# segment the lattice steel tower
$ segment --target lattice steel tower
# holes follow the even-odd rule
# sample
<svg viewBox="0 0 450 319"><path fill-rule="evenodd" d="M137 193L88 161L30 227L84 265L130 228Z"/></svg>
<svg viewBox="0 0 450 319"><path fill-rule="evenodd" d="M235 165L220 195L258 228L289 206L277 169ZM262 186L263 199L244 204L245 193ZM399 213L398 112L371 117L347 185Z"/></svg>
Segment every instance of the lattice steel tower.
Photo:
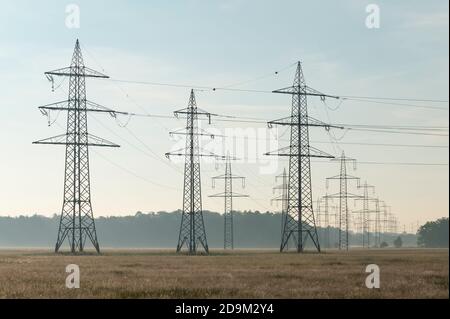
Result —
<svg viewBox="0 0 450 319"><path fill-rule="evenodd" d="M293 85L289 87L273 91L274 93L287 94L292 95L292 105L291 116L278 120L272 121L268 123L269 127L273 125L287 125L291 127L290 138L290 145L275 152L269 152L265 155L289 156L289 172L288 205L283 234L280 247L280 251L284 251L290 239L293 241L298 252L303 252L307 238L310 238L316 249L320 252L320 247L313 210L310 157L327 158L332 158L334 157L311 146L309 142L309 126L326 127L328 130L331 126L308 116L307 100L307 96L317 96L324 100L327 97L338 98L324 94L307 86L304 78L301 63L298 61L296 73Z"/></svg>
<svg viewBox="0 0 450 319"><path fill-rule="evenodd" d="M381 244L381 228L380 207L380 200L378 199L376 199L375 204L375 218L374 223L375 221L375 247L377 247L379 248Z"/></svg>
<svg viewBox="0 0 450 319"><path fill-rule="evenodd" d="M211 114L198 108L195 99L194 90L191 90L188 107L174 112L175 117L181 116L185 116L187 120L185 128L169 133L173 135L177 134L186 136L186 147L175 151L166 153L166 157L175 156L182 156L185 158L184 171L183 208L182 217L177 248L178 253L186 246L187 250L190 254L196 254L199 250L199 244L207 255L209 252L205 227L203 218L201 188L200 158L209 156L217 158L218 156L210 153L200 154L199 136L211 136L213 135L198 128L199 116L204 116L211 122Z"/></svg>
<svg viewBox="0 0 450 319"><path fill-rule="evenodd" d="M55 250L57 253L67 238L72 253L83 252L87 238L92 243L98 253L100 252L96 231L91 202L89 162L89 146L118 147L117 145L88 133L87 120L87 112L105 112L115 116L115 111L86 100L86 91L85 78L108 78L108 76L88 68L84 64L79 42L77 39L70 66L45 73L47 77L53 81L53 76L69 76L69 89L68 100L39 107L42 113L50 117L50 111L67 111L67 130L65 134L33 142L35 144L66 145L64 191L63 204Z"/></svg>
<svg viewBox="0 0 450 319"><path fill-rule="evenodd" d="M340 174L332 177L327 178L327 189L329 180L339 180L340 189L338 194L327 195L327 198L338 198L339 200L339 243L339 249L344 249L348 250L349 246L349 219L348 198L360 198L360 196L348 192L347 184L348 180L356 180L359 187L359 178L354 176L348 175L346 167L347 162L352 162L354 166L353 168L356 169L356 160L345 156L343 151L341 157L332 159L334 161L340 161Z"/></svg>
<svg viewBox="0 0 450 319"><path fill-rule="evenodd" d="M208 196L211 197L219 197L224 198L224 249L234 249L234 234L233 211L233 198L238 197L248 197L248 195L233 192L233 180L241 180L243 189L245 186L245 177L234 175L232 174L231 163L231 157L227 154L225 166L225 174L213 177L212 180L212 185L215 189L215 180L224 180L224 192Z"/></svg>
<svg viewBox="0 0 450 319"><path fill-rule="evenodd" d="M317 205L317 218L322 229L326 227L324 236L325 241L325 245L326 249L331 247L330 239L330 235L329 204L329 199L328 194L324 194L326 195L319 199L318 198ZM324 218L324 225L321 224L321 218L322 214Z"/></svg>
<svg viewBox="0 0 450 319"><path fill-rule="evenodd" d="M381 210L383 214L382 217L380 216L380 232L384 233L383 234L380 239L380 243L382 241L386 241L388 231L388 227L389 215L391 212L391 206L388 206L384 201L380 201L379 206L380 211L380 215L381 215Z"/></svg>
<svg viewBox="0 0 450 319"><path fill-rule="evenodd" d="M354 211L354 213L360 214L361 218L362 234L362 244L363 248L365 247L370 248L370 235L372 234L375 242L374 246L378 248L379 242L379 223L380 219L379 212L379 198L367 197L364 195L359 199L363 200L363 209L358 211ZM375 209L369 209L369 207L371 202L375 204ZM374 227L372 232L372 223L373 223ZM375 217L371 217L374 213Z"/></svg>
<svg viewBox="0 0 450 319"><path fill-rule="evenodd" d="M363 248L365 247L370 248L370 213L375 211L370 210L369 205L370 201L377 201L377 199L369 197L369 190L372 190L373 195L375 191L375 187L367 184L367 180L363 185L359 185L358 188L363 190L363 194L361 198L357 198L356 200L363 200L363 207L361 211L358 212L361 214L362 230L362 244Z"/></svg>
<svg viewBox="0 0 450 319"><path fill-rule="evenodd" d="M277 183L280 178L283 182L273 188L273 191L281 191L281 194L271 199L271 203L275 201L276 202L277 202L281 201L282 205L281 210L281 238L283 235L283 231L285 223L287 213L288 201L288 176L286 172L286 169L284 167L283 172L283 173L275 177L275 180Z"/></svg>

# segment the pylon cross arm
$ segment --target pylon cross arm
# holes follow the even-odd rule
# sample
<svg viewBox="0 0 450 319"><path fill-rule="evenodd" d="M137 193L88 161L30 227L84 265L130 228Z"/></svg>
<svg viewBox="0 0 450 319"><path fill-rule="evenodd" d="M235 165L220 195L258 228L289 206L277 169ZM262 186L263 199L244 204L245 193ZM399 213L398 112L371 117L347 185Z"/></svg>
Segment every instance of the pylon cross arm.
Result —
<svg viewBox="0 0 450 319"><path fill-rule="evenodd" d="M70 66L68 67L62 68L50 71L44 73L45 75L58 76L78 76L94 78L108 78L110 77L106 75L94 70L84 66Z"/></svg>

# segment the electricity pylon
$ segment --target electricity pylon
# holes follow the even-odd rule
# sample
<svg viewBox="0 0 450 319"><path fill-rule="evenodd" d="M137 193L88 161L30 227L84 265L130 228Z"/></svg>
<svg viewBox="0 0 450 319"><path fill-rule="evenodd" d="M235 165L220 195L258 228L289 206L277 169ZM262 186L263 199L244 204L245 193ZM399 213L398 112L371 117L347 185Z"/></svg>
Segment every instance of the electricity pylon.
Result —
<svg viewBox="0 0 450 319"><path fill-rule="evenodd" d="M367 247L370 248L370 226L373 222L374 226L373 234L374 240L374 247L380 247L381 243L381 236L380 231L381 223L380 225L381 220L380 213L380 200L377 198L369 198L369 202L374 202L375 206L375 208L367 211L368 215L369 216L372 214L376 215L372 218L368 217L367 221L369 226L368 225L368 230Z"/></svg>
<svg viewBox="0 0 450 319"><path fill-rule="evenodd" d="M398 221L397 217L393 214L391 213L388 218L389 228L390 232L394 234L397 233L398 233Z"/></svg>
<svg viewBox="0 0 450 319"><path fill-rule="evenodd" d="M376 199L375 206L376 204L375 211L375 221L374 219L375 225L375 247L377 247L379 248L381 244L381 229L380 231L381 226L380 221L381 223L380 214L380 200L378 199Z"/></svg>
<svg viewBox="0 0 450 319"><path fill-rule="evenodd" d="M384 201L380 201L379 205L380 211L380 232L381 230L383 234L382 239L384 241L386 241L386 235L388 231L388 225L389 217L388 219L391 209L391 207L387 205L386 204ZM381 215L382 212L382 217Z"/></svg>
<svg viewBox="0 0 450 319"><path fill-rule="evenodd" d="M224 180L224 185L225 187L224 192L208 196L211 197L219 197L224 198L224 249L234 249L234 234L233 211L233 198L238 197L248 197L248 195L233 192L233 180L242 180L242 188L245 188L245 177L234 175L232 174L231 163L231 157L227 154L225 166L225 174L213 177L212 180L212 187L215 188L215 180Z"/></svg>
<svg viewBox="0 0 450 319"><path fill-rule="evenodd" d="M327 248L331 248L330 235L330 226L331 228L329 216L330 218L330 210L329 199L328 194L324 194L326 195L324 196L318 200L317 211L317 216L318 221L322 228L323 230L326 226L325 233L325 247ZM324 223L322 226L321 222L321 218L322 214L324 218Z"/></svg>
<svg viewBox="0 0 450 319"><path fill-rule="evenodd" d="M372 233L375 241L375 247L378 247L379 243L379 225L380 219L379 200L378 198L368 197L366 200L367 204L367 208L357 211L353 211L361 216L362 238L363 248L367 247L369 250L370 246L370 239L371 229L372 229L371 225L374 224L374 228ZM369 209L370 204L372 201L375 205L375 209ZM362 201L365 200L363 195ZM375 217L371 217L374 213Z"/></svg>
<svg viewBox="0 0 450 319"><path fill-rule="evenodd" d="M276 125L285 125L290 126L290 145L274 152L269 152L265 155L272 155L285 156L289 157L289 172L288 203L287 212L280 249L282 253L286 248L290 239L294 241L297 252L303 252L307 239L310 238L317 251L321 252L313 209L310 158L333 158L333 156L310 146L309 131L309 126L318 127L324 127L328 130L331 126L313 118L308 115L307 96L317 96L324 100L327 97L337 98L337 97L324 94L307 86L303 74L301 63L298 61L296 73L293 85L285 88L273 91L273 93L287 94L292 96L292 103L291 116L274 121L268 122L269 127Z"/></svg>
<svg viewBox="0 0 450 319"><path fill-rule="evenodd" d="M320 228L322 227L321 220L321 212L320 208L321 204L321 200L320 197L319 197L316 202L316 206L314 210L316 223L316 227Z"/></svg>
<svg viewBox="0 0 450 319"><path fill-rule="evenodd" d="M285 220L287 215L288 200L287 202L288 196L288 176L286 172L286 171L285 167L282 174L276 176L275 178L275 182L278 182L279 178L283 181L278 185L273 188L273 191L281 191L281 194L271 199L271 203L275 201L276 202L277 202L281 201L282 205L281 206L281 236L283 236L283 229L285 224Z"/></svg>
<svg viewBox="0 0 450 319"><path fill-rule="evenodd" d="M362 234L364 233L363 226L363 222L362 215L360 211L352 211L350 216L349 220L351 220L351 224L353 225L353 230L355 234L355 236L356 238L358 234ZM361 242L362 244L363 237L365 237L361 235Z"/></svg>
<svg viewBox="0 0 450 319"><path fill-rule="evenodd" d="M99 105L86 99L86 91L85 78L108 78L108 76L84 66L82 54L78 40L76 40L71 66L44 73L53 82L53 76L69 76L69 89L68 100L39 107L42 113L50 118L50 111L67 111L67 133L34 142L34 144L66 145L64 191L63 206L59 226L57 241L55 247L55 252L58 252L65 239L69 241L71 253L83 252L88 237L98 253L100 253L91 203L89 160L89 146L112 147L120 146L88 133L87 120L87 112L106 112L113 116L117 113L121 113Z"/></svg>
<svg viewBox="0 0 450 319"><path fill-rule="evenodd" d="M377 201L377 199L369 197L369 190L371 190L373 195L375 192L375 187L367 184L367 180L363 185L358 185L358 189L363 189L363 194L361 198L357 198L356 200L363 200L363 207L361 211L355 211L355 213L360 213L362 218L361 217L362 227L362 240L363 248L365 247L370 248L370 213L372 212L369 208L369 201Z"/></svg>
<svg viewBox="0 0 450 319"><path fill-rule="evenodd" d="M326 194L326 195L321 198L321 202L325 202L326 201L328 202L326 206L327 207L320 208L321 210L323 209L328 211L329 212L325 215L328 215L329 222L327 230L329 234L330 241L330 245L329 248L334 248L336 243L336 246L339 240L338 235L339 237L339 231L335 231L333 232L337 235L335 236L331 236L331 227L338 228L338 214L337 212L339 207L336 204L330 205L330 198L333 203L333 199L329 197L327 193ZM333 244L332 240L335 240ZM333 222L330 221L333 220Z"/></svg>
<svg viewBox="0 0 450 319"><path fill-rule="evenodd" d="M209 252L205 227L203 218L201 188L200 163L200 157L211 157L218 158L219 156L209 153L200 154L199 136L211 136L213 135L198 128L198 122L199 116L205 116L211 123L211 113L200 110L197 106L193 89L191 90L188 107L174 112L175 117L182 116L186 116L187 121L184 129L175 131L170 133L172 135L186 135L186 147L175 151L166 153L166 157L175 156L185 156L184 173L183 207L181 223L177 248L177 252L180 252L185 245L189 254L196 254L200 244L206 254L210 253Z"/></svg>
<svg viewBox="0 0 450 319"><path fill-rule="evenodd" d="M340 161L340 174L326 179L326 185L328 189L329 184L329 180L339 180L340 189L338 193L326 196L329 198L338 198L339 200L339 250L343 249L348 250L349 246L349 218L348 199L351 198L355 199L360 197L360 196L348 192L348 180L357 180L357 187L359 184L359 178L354 176L348 175L346 166L348 162L352 162L354 171L356 168L356 160L351 158L346 157L343 151L341 157L332 159L332 161Z"/></svg>

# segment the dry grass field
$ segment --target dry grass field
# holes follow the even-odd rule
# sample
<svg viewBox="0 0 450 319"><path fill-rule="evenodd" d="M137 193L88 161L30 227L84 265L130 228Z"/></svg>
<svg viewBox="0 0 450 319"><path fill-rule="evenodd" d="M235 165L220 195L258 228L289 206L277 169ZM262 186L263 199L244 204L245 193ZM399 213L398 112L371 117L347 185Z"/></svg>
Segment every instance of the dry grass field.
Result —
<svg viewBox="0 0 450 319"><path fill-rule="evenodd" d="M214 251L208 256L195 256L177 255L171 251L143 250L105 250L100 256L94 255L71 256L67 255L55 255L49 252L34 250L0 250L0 298L449 298L449 249L394 249L378 250L374 249L344 252L332 251L319 254L313 253L298 254L294 253L280 253L273 251L239 250L232 253ZM65 267L69 264L79 264L81 275L81 286L78 290L65 288ZM365 284L365 266L373 263L380 267L381 289L366 289Z"/></svg>

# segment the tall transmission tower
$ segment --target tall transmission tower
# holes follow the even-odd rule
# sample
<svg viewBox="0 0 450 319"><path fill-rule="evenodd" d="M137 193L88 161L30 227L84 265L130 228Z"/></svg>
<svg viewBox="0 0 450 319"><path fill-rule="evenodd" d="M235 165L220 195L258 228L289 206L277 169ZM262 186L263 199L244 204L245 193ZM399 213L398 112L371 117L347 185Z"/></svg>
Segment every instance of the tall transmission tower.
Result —
<svg viewBox="0 0 450 319"><path fill-rule="evenodd" d="M270 201L272 202L277 202L281 201L282 204L281 209L281 236L283 236L283 229L284 227L287 214L288 200L288 176L286 172L286 171L285 167L282 174L276 176L275 178L275 182L278 182L279 178L283 181L278 185L273 188L273 191L281 191L281 194L275 197Z"/></svg>
<svg viewBox="0 0 450 319"><path fill-rule="evenodd" d="M376 201L377 199L369 197L369 190L371 190L373 195L375 192L375 187L367 184L367 180L363 185L358 185L357 189L362 189L363 193L362 198L357 198L356 200L363 200L363 206L362 210L357 213L361 213L362 231L362 242L363 248L365 247L370 248L370 215L371 211L369 208L369 201Z"/></svg>
<svg viewBox="0 0 450 319"><path fill-rule="evenodd" d="M332 218L333 222L330 221L329 227L328 227L330 235L330 248L337 247L337 245L339 241L339 232L337 231L339 222L338 221L338 211L339 207L335 204L331 205L329 201L328 202L328 214L329 218ZM323 202L326 198L328 200L328 195L326 192L326 194L322 199ZM331 233L332 228L330 227L334 227L333 233L333 237Z"/></svg>
<svg viewBox="0 0 450 319"><path fill-rule="evenodd" d="M350 222L349 218L348 199L351 198L355 199L361 196L348 192L348 180L356 180L359 186L359 178L347 174L347 163L353 163L353 169L356 170L356 160L351 158L346 157L343 151L341 157L332 159L332 161L340 161L340 174L326 179L327 188L328 188L330 180L338 180L340 188L338 193L332 194L327 196L327 198L339 198L339 240L338 244L340 249L348 250L349 246L349 226Z"/></svg>
<svg viewBox="0 0 450 319"><path fill-rule="evenodd" d="M171 135L186 135L186 144L185 148L166 153L166 157L175 156L181 156L185 157L184 170L183 209L177 249L179 253L185 245L189 254L196 254L199 250L199 244L207 255L209 252L206 233L204 223L202 207L200 164L200 157L207 157L222 158L211 153L200 153L199 136L213 136L212 134L198 128L198 124L199 116L205 116L211 123L211 113L202 110L197 107L193 88L189 97L188 107L174 112L175 117L183 116L187 118L186 127L183 129L171 132Z"/></svg>
<svg viewBox="0 0 450 319"><path fill-rule="evenodd" d="M329 200L328 194L326 193L323 197L318 200L317 210L318 212L317 217L318 221L322 228L323 229L325 229L325 247L327 248L331 248L331 241L330 230L331 226L330 221L330 209ZM322 220L322 215L324 221L323 226L321 222Z"/></svg>
<svg viewBox="0 0 450 319"><path fill-rule="evenodd" d="M386 241L387 234L389 229L388 228L389 217L391 210L391 206L388 206L384 201L380 201L379 205L380 211L380 230L383 234L380 240L380 241Z"/></svg>
<svg viewBox="0 0 450 319"><path fill-rule="evenodd" d="M34 144L66 145L64 191L64 195L57 240L55 247L57 253L63 243L67 238L72 253L83 252L88 238L99 254L100 252L91 203L89 160L89 146L112 147L120 146L88 133L87 112L106 112L113 116L117 113L121 113L99 105L86 99L86 78L109 78L106 75L85 67L79 42L77 39L70 66L44 73L52 82L54 76L69 76L69 89L68 100L39 107L42 113L50 118L50 111L67 111L67 129L66 133L49 138L33 142Z"/></svg>
<svg viewBox="0 0 450 319"><path fill-rule="evenodd" d="M336 212L339 210L339 206L335 205L330 205L330 199L333 203L333 199L337 197L331 195L331 196L327 193L320 198L319 211L320 217L324 217L325 227L327 224L327 231L325 239L328 241L328 237L330 244L328 248L335 247L339 241L339 231L333 231L334 236L331 236L331 227L334 227L335 229L339 229L339 214ZM329 221L332 216L334 222ZM335 241L332 243L331 241Z"/></svg>
<svg viewBox="0 0 450 319"><path fill-rule="evenodd" d="M307 96L317 96L324 100L327 97L337 98L337 97L324 94L307 86L305 80L300 62L298 62L295 78L292 86L273 91L273 93L287 94L292 96L292 103L291 116L274 121L268 122L269 127L276 125L285 125L290 126L290 145L277 151L265 153L271 155L285 156L289 157L289 172L288 203L287 212L280 249L281 252L286 251L289 240L293 241L298 252L303 252L307 239L310 238L316 250L320 252L320 246L318 237L313 209L310 158L333 158L333 156L310 146L309 131L309 126L320 127L324 127L328 130L331 126L313 118L308 115Z"/></svg>
<svg viewBox="0 0 450 319"><path fill-rule="evenodd" d="M379 223L380 219L379 200L378 198L368 197L366 200L367 206L362 210L353 212L360 214L361 218L362 234L362 242L363 248L370 248L370 242L371 234L375 241L375 247L378 247L379 237ZM374 203L375 208L369 210L370 203ZM364 202L364 195L362 199ZM374 226L372 229L372 223Z"/></svg>
<svg viewBox="0 0 450 319"><path fill-rule="evenodd" d="M241 194L233 192L233 180L242 180L242 187L245 188L245 177L234 175L232 174L231 163L231 159L228 153L226 157L225 170L225 174L213 177L212 182L213 189L215 186L215 180L224 180L225 189L223 193L214 194L208 197L219 197L224 198L224 249L234 249L234 235L233 212L233 197L248 197L248 195Z"/></svg>
<svg viewBox="0 0 450 319"><path fill-rule="evenodd" d="M392 213L390 211L387 218L387 233L393 234L394 233L393 228L394 230L393 217L394 217Z"/></svg>
<svg viewBox="0 0 450 319"><path fill-rule="evenodd" d="M316 202L316 206L314 210L316 223L316 227L321 228L322 226L321 215L322 217L321 210L321 201L320 197L319 197Z"/></svg>
<svg viewBox="0 0 450 319"><path fill-rule="evenodd" d="M395 215L391 213L389 217L390 231L394 234L398 233L398 219Z"/></svg>
<svg viewBox="0 0 450 319"><path fill-rule="evenodd" d="M376 247L380 247L381 245L381 226L380 207L380 200L378 199L376 199L375 204L375 221L374 219L375 225L375 245Z"/></svg>
<svg viewBox="0 0 450 319"><path fill-rule="evenodd" d="M362 234L364 233L363 226L363 217L361 212L359 211L352 211L350 216L349 219L350 221L351 219L351 223L353 226L353 230L355 233L356 238L358 234L361 234L361 245L363 245L362 242L364 237ZM350 225L349 228L351 229Z"/></svg>

